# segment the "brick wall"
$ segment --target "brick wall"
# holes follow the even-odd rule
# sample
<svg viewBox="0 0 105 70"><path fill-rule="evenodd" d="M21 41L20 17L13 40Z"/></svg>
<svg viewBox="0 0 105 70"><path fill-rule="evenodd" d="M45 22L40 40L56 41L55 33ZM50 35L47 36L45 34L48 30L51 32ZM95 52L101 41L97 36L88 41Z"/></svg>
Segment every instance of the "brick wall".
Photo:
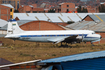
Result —
<svg viewBox="0 0 105 70"><path fill-rule="evenodd" d="M1 15L1 19L6 20L6 21L10 19L10 16L3 15L2 17Z"/></svg>
<svg viewBox="0 0 105 70"><path fill-rule="evenodd" d="M25 6L24 4L23 8L21 5L19 9L18 9L20 13L27 13L31 12L29 13L36 12L44 12L44 8L37 8L37 5L36 4L32 4L33 7L31 7L28 5Z"/></svg>
<svg viewBox="0 0 105 70"><path fill-rule="evenodd" d="M61 11L59 12L65 12L63 13L67 12L67 8L69 12L70 11L72 12L76 11L75 6L75 4L73 3L65 3L61 4L61 8L60 6Z"/></svg>
<svg viewBox="0 0 105 70"><path fill-rule="evenodd" d="M27 23L20 26L21 29L26 30L66 30L56 24L54 23L49 22L45 21L34 21Z"/></svg>
<svg viewBox="0 0 105 70"><path fill-rule="evenodd" d="M105 33L96 33L99 34L103 37L102 38L100 42L93 42L96 44L100 44L98 43L103 44L105 43Z"/></svg>
<svg viewBox="0 0 105 70"><path fill-rule="evenodd" d="M2 5L0 5L0 19L7 20L11 19L10 18L10 8Z"/></svg>
<svg viewBox="0 0 105 70"><path fill-rule="evenodd" d="M83 19L83 20L88 21L94 21L88 16Z"/></svg>

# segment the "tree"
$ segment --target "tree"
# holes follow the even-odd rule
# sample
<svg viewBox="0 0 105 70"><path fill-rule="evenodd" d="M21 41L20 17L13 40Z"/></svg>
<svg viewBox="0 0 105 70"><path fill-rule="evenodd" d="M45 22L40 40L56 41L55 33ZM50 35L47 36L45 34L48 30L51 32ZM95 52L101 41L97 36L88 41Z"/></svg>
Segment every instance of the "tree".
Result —
<svg viewBox="0 0 105 70"><path fill-rule="evenodd" d="M50 13L55 13L55 10L53 9L51 9L47 12Z"/></svg>
<svg viewBox="0 0 105 70"><path fill-rule="evenodd" d="M15 10L14 13L19 13L19 11L17 10Z"/></svg>
<svg viewBox="0 0 105 70"><path fill-rule="evenodd" d="M80 5L78 9L77 7L77 12L79 12L80 14L81 10L81 6Z"/></svg>
<svg viewBox="0 0 105 70"><path fill-rule="evenodd" d="M77 12L80 13L87 13L88 12L87 8L85 8L80 6L77 8Z"/></svg>
<svg viewBox="0 0 105 70"><path fill-rule="evenodd" d="M105 4L104 6L103 4L98 7L99 8L99 12L103 13L104 11L105 13Z"/></svg>
<svg viewBox="0 0 105 70"><path fill-rule="evenodd" d="M83 7L82 13L83 12L87 13L89 11Z"/></svg>

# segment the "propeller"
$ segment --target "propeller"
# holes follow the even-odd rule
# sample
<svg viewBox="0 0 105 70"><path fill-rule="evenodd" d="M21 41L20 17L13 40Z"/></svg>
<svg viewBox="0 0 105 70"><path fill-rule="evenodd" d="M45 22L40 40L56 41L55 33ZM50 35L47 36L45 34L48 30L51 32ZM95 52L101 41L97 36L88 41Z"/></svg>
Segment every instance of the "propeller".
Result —
<svg viewBox="0 0 105 70"><path fill-rule="evenodd" d="M84 38L83 35L82 33L82 35L82 43Z"/></svg>

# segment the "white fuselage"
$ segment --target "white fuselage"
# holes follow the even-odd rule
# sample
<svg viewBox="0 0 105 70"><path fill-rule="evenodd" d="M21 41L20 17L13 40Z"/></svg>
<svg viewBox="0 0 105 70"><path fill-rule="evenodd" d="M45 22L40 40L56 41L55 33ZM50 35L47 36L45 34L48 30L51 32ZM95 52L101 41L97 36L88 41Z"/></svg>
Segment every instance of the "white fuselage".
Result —
<svg viewBox="0 0 105 70"><path fill-rule="evenodd" d="M64 38L76 35L78 36L75 38L80 39L82 39L83 37L83 41L87 42L88 41L92 41L90 42L95 41L96 41L100 40L101 36L99 34L95 34L95 32L94 31L86 30L60 30L56 31L24 31L23 33L15 34L7 35L6 38L18 38L20 40L28 41L43 42L52 42L48 40L55 39Z"/></svg>

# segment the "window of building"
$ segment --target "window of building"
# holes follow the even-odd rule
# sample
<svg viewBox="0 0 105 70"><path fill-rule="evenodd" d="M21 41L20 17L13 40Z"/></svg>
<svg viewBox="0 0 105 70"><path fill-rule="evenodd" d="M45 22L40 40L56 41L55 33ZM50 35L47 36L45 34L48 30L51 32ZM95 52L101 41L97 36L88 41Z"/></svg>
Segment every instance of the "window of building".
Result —
<svg viewBox="0 0 105 70"><path fill-rule="evenodd" d="M58 6L61 7L61 5Z"/></svg>
<svg viewBox="0 0 105 70"><path fill-rule="evenodd" d="M6 3L6 1L3 2Z"/></svg>
<svg viewBox="0 0 105 70"><path fill-rule="evenodd" d="M5 1L2 1L2 3L5 3Z"/></svg>
<svg viewBox="0 0 105 70"><path fill-rule="evenodd" d="M19 7L19 1L17 1L17 10Z"/></svg>
<svg viewBox="0 0 105 70"><path fill-rule="evenodd" d="M12 18L12 15L10 15L10 18Z"/></svg>
<svg viewBox="0 0 105 70"><path fill-rule="evenodd" d="M8 1L5 2L8 3Z"/></svg>
<svg viewBox="0 0 105 70"><path fill-rule="evenodd" d="M33 11L33 13L37 13L37 11Z"/></svg>
<svg viewBox="0 0 105 70"><path fill-rule="evenodd" d="M14 4L13 2L14 6L15 10L16 9L15 2L14 0Z"/></svg>
<svg viewBox="0 0 105 70"><path fill-rule="evenodd" d="M11 1L8 2L11 3Z"/></svg>
<svg viewBox="0 0 105 70"><path fill-rule="evenodd" d="M69 12L69 9L67 9L67 12Z"/></svg>
<svg viewBox="0 0 105 70"><path fill-rule="evenodd" d="M30 13L30 11L26 11L26 13Z"/></svg>
<svg viewBox="0 0 105 70"><path fill-rule="evenodd" d="M69 5L66 6L69 7Z"/></svg>
<svg viewBox="0 0 105 70"><path fill-rule="evenodd" d="M10 9L10 12L12 12L12 9Z"/></svg>
<svg viewBox="0 0 105 70"><path fill-rule="evenodd" d="M60 10L62 9L58 9L58 12L62 11Z"/></svg>

